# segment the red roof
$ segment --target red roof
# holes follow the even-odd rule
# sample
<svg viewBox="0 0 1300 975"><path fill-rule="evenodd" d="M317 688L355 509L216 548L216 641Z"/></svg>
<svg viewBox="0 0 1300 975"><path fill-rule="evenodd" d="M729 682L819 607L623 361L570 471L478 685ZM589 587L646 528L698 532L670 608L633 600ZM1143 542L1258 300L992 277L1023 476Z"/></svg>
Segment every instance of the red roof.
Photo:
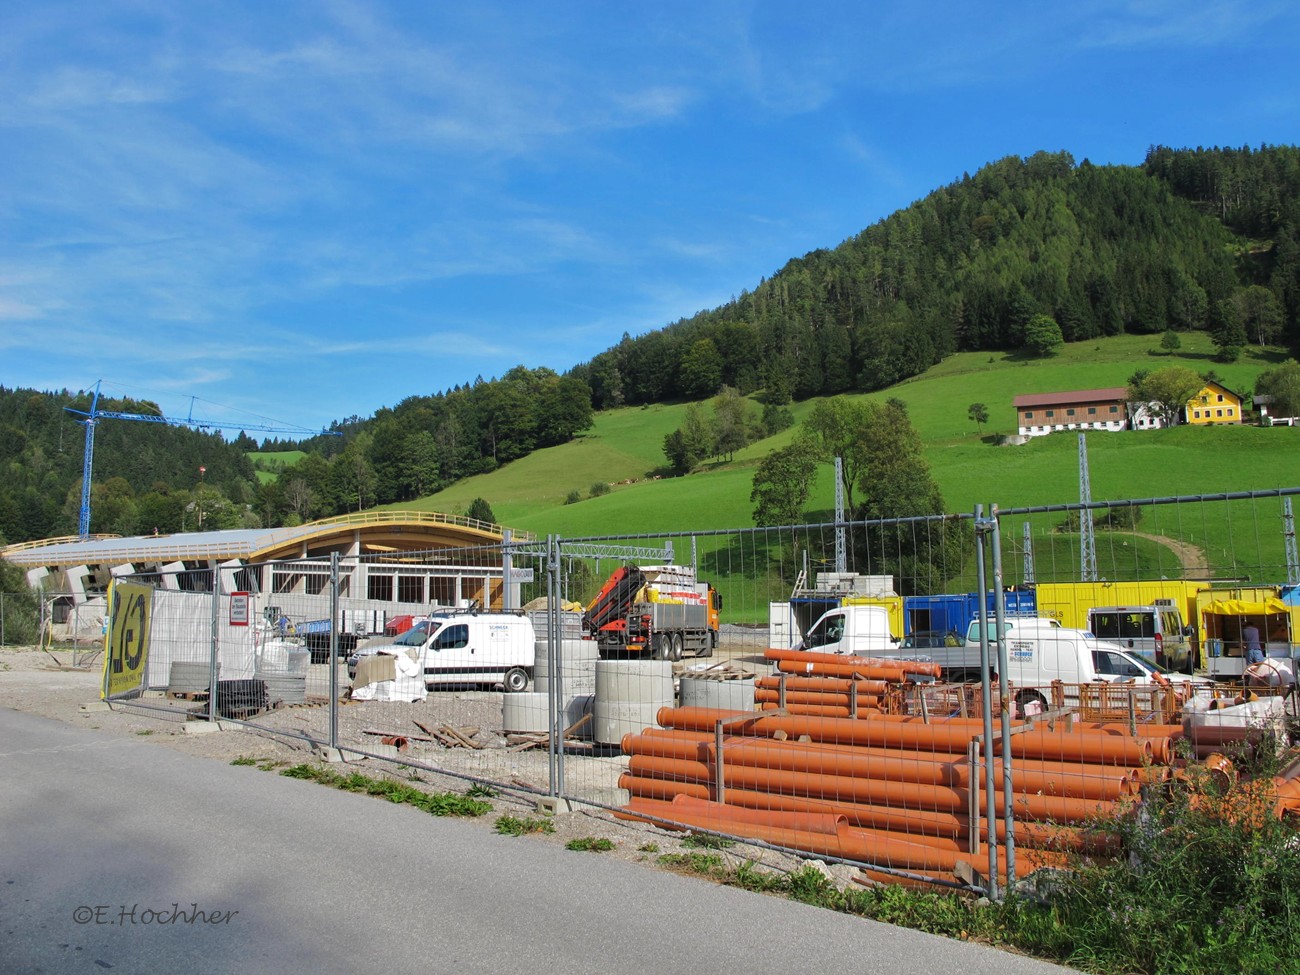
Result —
<svg viewBox="0 0 1300 975"><path fill-rule="evenodd" d="M1020 395L1014 398L1013 404L1016 409L1091 403L1113 403L1126 401L1129 395L1127 386L1101 389Z"/></svg>

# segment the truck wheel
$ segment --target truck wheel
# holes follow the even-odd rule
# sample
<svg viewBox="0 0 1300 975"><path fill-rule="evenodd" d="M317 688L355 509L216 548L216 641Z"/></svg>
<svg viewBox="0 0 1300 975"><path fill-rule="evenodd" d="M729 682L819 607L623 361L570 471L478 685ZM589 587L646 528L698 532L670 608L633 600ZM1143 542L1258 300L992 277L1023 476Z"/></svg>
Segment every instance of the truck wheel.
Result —
<svg viewBox="0 0 1300 975"><path fill-rule="evenodd" d="M667 634L659 634L654 637L654 643L652 653L652 658L658 660L671 660L671 637Z"/></svg>
<svg viewBox="0 0 1300 975"><path fill-rule="evenodd" d="M1024 719L1031 710L1034 714L1040 714L1048 710L1046 699L1038 691L1026 690L1018 693L1015 698L1020 717Z"/></svg>
<svg viewBox="0 0 1300 975"><path fill-rule="evenodd" d="M679 661L683 658L684 640L682 634L678 633L672 635L671 642L671 659L674 661Z"/></svg>
<svg viewBox="0 0 1300 975"><path fill-rule="evenodd" d="M704 642L704 647L697 654L702 657L712 657L717 641L717 634L710 630Z"/></svg>
<svg viewBox="0 0 1300 975"><path fill-rule="evenodd" d="M523 668L515 667L506 671L503 680L503 685L506 692L512 693L516 693L524 691L528 684L528 674Z"/></svg>

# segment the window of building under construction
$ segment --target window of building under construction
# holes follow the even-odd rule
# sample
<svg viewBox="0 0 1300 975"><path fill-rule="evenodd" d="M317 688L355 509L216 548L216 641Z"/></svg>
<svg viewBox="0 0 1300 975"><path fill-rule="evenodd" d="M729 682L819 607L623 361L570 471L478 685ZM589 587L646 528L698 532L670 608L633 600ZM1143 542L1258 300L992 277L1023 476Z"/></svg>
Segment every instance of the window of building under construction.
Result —
<svg viewBox="0 0 1300 975"><path fill-rule="evenodd" d="M398 601L406 603L425 603L425 577L413 575L398 575L397 582Z"/></svg>
<svg viewBox="0 0 1300 975"><path fill-rule="evenodd" d="M430 601L433 605L442 606L455 606L457 603L456 582L455 578L438 576L430 578Z"/></svg>
<svg viewBox="0 0 1300 975"><path fill-rule="evenodd" d="M369 573L367 579L367 598L375 600L392 602L394 598L394 578L390 575Z"/></svg>
<svg viewBox="0 0 1300 975"><path fill-rule="evenodd" d="M272 577L273 593L290 593L296 591L300 583L302 574L292 569L276 568L272 569Z"/></svg>
<svg viewBox="0 0 1300 975"><path fill-rule="evenodd" d="M212 592L213 570L204 563L193 563L186 561L183 569L175 574L177 588L181 591L192 592Z"/></svg>

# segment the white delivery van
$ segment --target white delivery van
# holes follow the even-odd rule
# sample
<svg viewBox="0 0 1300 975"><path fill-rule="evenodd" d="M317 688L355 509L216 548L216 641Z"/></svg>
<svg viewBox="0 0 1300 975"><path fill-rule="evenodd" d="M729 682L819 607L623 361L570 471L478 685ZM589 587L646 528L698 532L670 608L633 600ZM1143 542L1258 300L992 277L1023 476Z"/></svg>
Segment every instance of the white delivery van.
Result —
<svg viewBox="0 0 1300 975"><path fill-rule="evenodd" d="M438 685L461 684L501 684L506 691L517 692L526 690L534 669L536 636L531 622L526 616L506 613L454 613L432 616L399 636L391 645L367 647L349 660L349 674L355 678L356 661L362 653L398 653L418 646L426 686L431 689Z"/></svg>
<svg viewBox="0 0 1300 975"><path fill-rule="evenodd" d="M819 652L863 656L893 655L899 641L891 632L887 608L875 605L850 605L829 610L818 618L796 649Z"/></svg>
<svg viewBox="0 0 1300 975"><path fill-rule="evenodd" d="M1022 620L1006 633L1007 664L1006 677L1016 687L1015 700L1022 714L1034 706L1040 711L1047 708L1047 691L1034 688L1046 688L1056 680L1066 685L1066 704L1077 704L1077 696L1068 685L1102 682L1132 682L1138 684L1170 683L1158 668L1116 644L1100 640L1088 631L1062 627L1051 620Z"/></svg>
<svg viewBox="0 0 1300 975"><path fill-rule="evenodd" d="M1180 611L1172 601L1158 601L1153 605L1091 607L1088 612L1088 630L1100 638L1120 645L1130 652L1160 666L1188 673L1192 672L1194 663L1189 627L1185 626Z"/></svg>

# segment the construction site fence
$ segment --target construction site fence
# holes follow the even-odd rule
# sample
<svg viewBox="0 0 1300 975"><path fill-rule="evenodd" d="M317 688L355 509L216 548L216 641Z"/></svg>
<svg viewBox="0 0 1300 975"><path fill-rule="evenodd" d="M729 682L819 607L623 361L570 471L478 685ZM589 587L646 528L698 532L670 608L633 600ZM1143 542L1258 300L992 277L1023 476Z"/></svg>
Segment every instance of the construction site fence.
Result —
<svg viewBox="0 0 1300 975"><path fill-rule="evenodd" d="M190 570L183 579L145 574L122 575L85 620L63 599L59 622L47 624L74 642L98 626L102 641L86 665L103 667L106 700L165 719L234 722L356 760L369 759L514 792L593 807L670 831L704 832L859 867L863 882L930 883L999 895L1029 871L1115 851L1112 822L1148 789L1168 781L1173 763L1217 750L1244 758L1294 713L1295 700L1260 688L1259 721L1241 729L1212 722L1196 741L1183 734L1185 715L1241 705L1242 687L1179 675L1161 685L1044 685L1029 699L1006 678L1006 641L981 646L982 681L954 685L881 666L779 658L826 609L857 604L884 606L895 636L923 629L904 614L911 596L987 593L987 612L1002 616L1008 591L1059 591L1045 614L1071 627L1086 600L1121 603L1126 591L1179 602L1193 628L1205 624L1196 599L1207 590L1234 592L1245 603L1275 611L1298 577L1290 502L1295 490L1012 508L989 504L968 513L738 529L551 538L470 548ZM583 628L582 609L615 570L626 565L679 567L651 599L688 602L703 598L685 579L713 585L721 601L719 627L689 656L671 641L639 651L603 649ZM530 648L477 646L471 659L454 639L424 653L416 668L376 656L429 613L491 619L501 611L528 619ZM527 674L522 690L504 689L520 659Z"/></svg>

